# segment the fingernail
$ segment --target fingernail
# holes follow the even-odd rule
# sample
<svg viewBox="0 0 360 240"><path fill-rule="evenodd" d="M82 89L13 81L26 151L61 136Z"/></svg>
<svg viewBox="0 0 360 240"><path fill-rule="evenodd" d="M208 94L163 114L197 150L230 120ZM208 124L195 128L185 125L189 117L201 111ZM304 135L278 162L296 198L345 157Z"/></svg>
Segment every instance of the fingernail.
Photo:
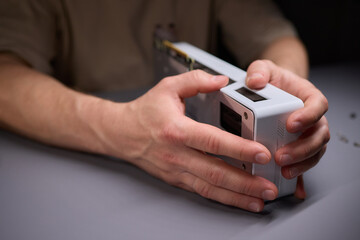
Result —
<svg viewBox="0 0 360 240"><path fill-rule="evenodd" d="M280 161L280 165L283 166L290 165L292 162L292 157L288 154L283 154L282 156L281 154Z"/></svg>
<svg viewBox="0 0 360 240"><path fill-rule="evenodd" d="M269 162L270 160L268 156L264 153L258 153L257 155L256 153L255 160L256 162L261 164L265 164Z"/></svg>
<svg viewBox="0 0 360 240"><path fill-rule="evenodd" d="M249 76L248 77L249 81L251 79L256 79L263 78L263 74L257 73L253 73Z"/></svg>
<svg viewBox="0 0 360 240"><path fill-rule="evenodd" d="M302 124L299 122L293 122L291 125L291 129L295 132L297 132L301 130L302 128Z"/></svg>
<svg viewBox="0 0 360 240"><path fill-rule="evenodd" d="M264 200L274 200L276 197L275 192L271 190L265 190L264 192L263 190L262 197Z"/></svg>
<svg viewBox="0 0 360 240"><path fill-rule="evenodd" d="M299 169L294 167L290 169L289 172L291 178L297 177L300 173Z"/></svg>
<svg viewBox="0 0 360 240"><path fill-rule="evenodd" d="M212 77L212 80L216 82L223 81L224 81L228 78L226 76L220 75L216 75Z"/></svg>
<svg viewBox="0 0 360 240"><path fill-rule="evenodd" d="M258 203L254 202L252 202L248 205L248 209L251 211L255 212L259 212L260 211L260 207Z"/></svg>
<svg viewBox="0 0 360 240"><path fill-rule="evenodd" d="M263 75L259 73L254 73L250 75L246 78L246 83L249 83L247 82L253 79L258 79L263 78Z"/></svg>

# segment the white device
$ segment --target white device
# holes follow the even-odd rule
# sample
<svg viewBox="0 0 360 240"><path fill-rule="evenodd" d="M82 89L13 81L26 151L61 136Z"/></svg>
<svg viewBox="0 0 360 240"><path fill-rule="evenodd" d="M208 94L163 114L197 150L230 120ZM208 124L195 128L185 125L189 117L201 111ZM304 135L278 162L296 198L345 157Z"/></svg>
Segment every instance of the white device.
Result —
<svg viewBox="0 0 360 240"><path fill-rule="evenodd" d="M296 186L296 179L289 180L284 178L281 173L281 167L275 163L274 158L276 150L286 144L296 140L300 134L289 133L286 129L286 122L289 115L294 111L304 106L302 101L298 98L268 83L265 88L257 91L247 88L245 82L246 72L202 50L184 42L171 43L166 40L155 42L155 46L158 51L156 62L162 62L157 64L156 68L159 79L166 76L182 73L194 69L202 69L213 74L219 74L228 76L230 80L229 84L218 91L206 94L199 94L194 97L186 99L186 111L187 115L197 121L213 125L241 137L259 142L270 150L272 157L270 163L263 165L241 161L223 156L219 156L225 161L251 174L263 177L274 183L277 187L279 191L278 197L284 196L294 193Z"/></svg>

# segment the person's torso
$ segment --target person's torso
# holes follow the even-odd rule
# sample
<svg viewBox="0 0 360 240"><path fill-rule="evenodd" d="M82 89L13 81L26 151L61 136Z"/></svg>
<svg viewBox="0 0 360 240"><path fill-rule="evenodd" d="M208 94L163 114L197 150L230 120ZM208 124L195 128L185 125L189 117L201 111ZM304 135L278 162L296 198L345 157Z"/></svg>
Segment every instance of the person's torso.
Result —
<svg viewBox="0 0 360 240"><path fill-rule="evenodd" d="M203 49L208 49L211 31L211 1L206 0L196 1L156 0L149 1L143 0L122 1L107 0L63 0L59 15L58 55L54 62L54 74L66 83L74 87L85 91L126 89L153 84L153 32L157 25L167 26L174 23L179 40L187 41Z"/></svg>

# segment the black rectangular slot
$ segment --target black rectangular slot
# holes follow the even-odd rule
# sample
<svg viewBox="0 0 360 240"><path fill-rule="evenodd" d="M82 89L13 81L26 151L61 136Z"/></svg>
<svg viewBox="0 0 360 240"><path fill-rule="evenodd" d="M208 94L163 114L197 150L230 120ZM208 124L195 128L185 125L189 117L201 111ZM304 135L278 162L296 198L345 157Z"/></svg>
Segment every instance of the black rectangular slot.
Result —
<svg viewBox="0 0 360 240"><path fill-rule="evenodd" d="M244 87L240 87L242 88L235 90L239 93L246 97L254 102L256 102L260 101L267 100L267 99L248 89Z"/></svg>
<svg viewBox="0 0 360 240"><path fill-rule="evenodd" d="M236 135L241 136L242 116L224 104L220 102L220 123L223 128L227 131L231 133Z"/></svg>

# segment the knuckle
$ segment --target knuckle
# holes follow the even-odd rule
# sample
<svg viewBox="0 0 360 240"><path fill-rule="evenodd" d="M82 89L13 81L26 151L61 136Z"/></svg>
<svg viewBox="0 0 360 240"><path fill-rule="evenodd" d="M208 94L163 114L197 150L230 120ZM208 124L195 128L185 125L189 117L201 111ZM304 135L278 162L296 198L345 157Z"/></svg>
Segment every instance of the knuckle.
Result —
<svg viewBox="0 0 360 240"><path fill-rule="evenodd" d="M162 79L160 83L162 84L160 85L167 89L171 88L172 87L174 80L173 82L173 77L166 77Z"/></svg>
<svg viewBox="0 0 360 240"><path fill-rule="evenodd" d="M215 154L219 152L220 146L220 142L218 138L212 135L211 135L206 138L206 143L205 143L209 152L214 153L215 153Z"/></svg>
<svg viewBox="0 0 360 240"><path fill-rule="evenodd" d="M306 145L307 146L303 146L302 150L303 158L305 159L311 156L312 150L312 148L310 146Z"/></svg>
<svg viewBox="0 0 360 240"><path fill-rule="evenodd" d="M246 139L241 139L241 144L238 146L237 150L237 155L239 160L245 161L249 162L257 152L264 151L263 147L258 143L254 141Z"/></svg>
<svg viewBox="0 0 360 240"><path fill-rule="evenodd" d="M175 154L171 152L166 152L162 154L161 158L169 167L170 168L174 166L180 166L181 162L180 158Z"/></svg>
<svg viewBox="0 0 360 240"><path fill-rule="evenodd" d="M207 179L209 179L209 182L214 185L217 186L222 186L224 182L225 175L224 170L223 170L219 168L211 168L207 173Z"/></svg>
<svg viewBox="0 0 360 240"><path fill-rule="evenodd" d="M187 173L183 171L176 171L174 174L172 171L170 181L171 179L171 184L177 187L189 190L190 188L187 183L189 179L189 177Z"/></svg>
<svg viewBox="0 0 360 240"><path fill-rule="evenodd" d="M324 108L325 112L327 112L329 105L327 98L322 94L321 95L320 99L320 103Z"/></svg>
<svg viewBox="0 0 360 240"><path fill-rule="evenodd" d="M309 113L308 114L308 118L311 123L315 123L318 122L321 116L320 116L314 111Z"/></svg>
<svg viewBox="0 0 360 240"><path fill-rule="evenodd" d="M159 134L159 137L162 141L166 142L175 143L173 144L183 143L185 139L185 136L183 132L177 127L175 123L168 123L162 127Z"/></svg>
<svg viewBox="0 0 360 240"><path fill-rule="evenodd" d="M210 198L211 194L210 196L211 189L211 185L206 183L207 182L202 182L196 181L193 188L194 188L197 193L203 197L208 198Z"/></svg>
<svg viewBox="0 0 360 240"><path fill-rule="evenodd" d="M328 128L326 128L325 133L323 144L325 145L326 144L329 142L331 137L330 132Z"/></svg>
<svg viewBox="0 0 360 240"><path fill-rule="evenodd" d="M184 188L186 185L182 180L178 172L177 174L177 170L172 170L170 171L164 171L162 179L163 179L163 181L170 185L181 188Z"/></svg>
<svg viewBox="0 0 360 240"><path fill-rule="evenodd" d="M240 193L247 195L251 195L251 193L253 189L253 184L249 181L244 181L240 186Z"/></svg>
<svg viewBox="0 0 360 240"><path fill-rule="evenodd" d="M200 78L204 77L204 71L203 71L199 69L195 69L197 70L192 70L191 73L193 78L196 79L202 79Z"/></svg>
<svg viewBox="0 0 360 240"><path fill-rule="evenodd" d="M201 184L198 190L198 193L202 196L206 198L210 198L211 196L210 192L211 186L208 184Z"/></svg>
<svg viewBox="0 0 360 240"><path fill-rule="evenodd" d="M169 83L171 81L171 77L166 77L162 79L161 82L161 83L165 85Z"/></svg>
<svg viewBox="0 0 360 240"><path fill-rule="evenodd" d="M193 72L196 76L200 76L204 75L205 72L203 70L199 69L195 69Z"/></svg>
<svg viewBox="0 0 360 240"><path fill-rule="evenodd" d="M323 118L319 121L323 121L322 122L318 124L321 124L320 128L321 138L321 145L326 145L330 140L331 136L329 128L327 121L325 117L321 117Z"/></svg>

